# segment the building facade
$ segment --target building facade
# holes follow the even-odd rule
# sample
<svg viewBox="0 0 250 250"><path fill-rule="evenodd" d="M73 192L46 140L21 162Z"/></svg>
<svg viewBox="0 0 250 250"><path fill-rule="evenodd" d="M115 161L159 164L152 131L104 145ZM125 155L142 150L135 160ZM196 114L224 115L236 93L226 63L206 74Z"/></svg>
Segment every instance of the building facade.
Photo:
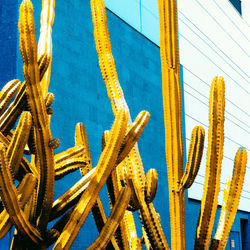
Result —
<svg viewBox="0 0 250 250"><path fill-rule="evenodd" d="M202 125L208 135L208 102L210 85L214 76L219 75L224 77L226 86L225 137L221 178L221 191L219 197L219 205L222 203L224 185L226 177L232 173L234 156L239 146L246 146L249 156L249 68L250 12L249 1L224 0L218 1L178 0L178 18L183 108L184 153L187 152L192 128L197 125ZM157 1L147 0L106 0L107 16L113 53L116 63L118 76L133 119L142 110L147 110L152 115L139 141L139 147L145 170L156 168L159 176L159 185L154 203L157 211L161 216L162 227L170 244L170 227L167 176L165 159L164 130L161 84L161 70L159 44L159 26ZM85 124L94 166L96 164L101 152L101 140L103 131L110 128L114 118L99 67L94 41L92 20L89 1L66 1L56 0L55 11L55 22L53 28L53 58L50 91L55 94L54 111L51 124L53 137L61 138L61 145L57 151L62 151L74 145L74 126L80 121ZM0 6L1 55L0 80L1 85L14 78L23 79L21 59L18 46L17 20L18 16L18 1L3 0ZM230 236L226 249L250 249L250 216L250 168L248 164L238 212ZM193 186L186 194L186 229L187 249L193 249L196 228L203 188L206 160L207 136L200 170ZM96 238L98 233L90 214L71 249L86 249ZM55 199L72 186L81 177L78 171L56 183ZM37 37L38 39L41 1L33 0ZM0 249L8 249L10 244L10 234L0 241ZM216 231L221 206L218 206L214 227ZM107 214L109 213L107 198L102 198ZM107 197L105 187L101 197Z"/></svg>

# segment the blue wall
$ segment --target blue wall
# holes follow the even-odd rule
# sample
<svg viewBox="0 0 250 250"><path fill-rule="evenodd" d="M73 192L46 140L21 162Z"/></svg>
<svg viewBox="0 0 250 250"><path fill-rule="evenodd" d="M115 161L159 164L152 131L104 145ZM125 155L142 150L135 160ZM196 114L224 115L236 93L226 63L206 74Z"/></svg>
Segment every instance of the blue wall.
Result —
<svg viewBox="0 0 250 250"><path fill-rule="evenodd" d="M53 51L52 74L50 89L55 95L55 100L53 106L54 112L51 123L53 137L61 138L61 145L57 151L62 151L74 145L74 128L76 123L81 121L85 124L94 165L96 165L101 153L101 139L103 131L111 127L113 120L113 116L110 104L98 65L98 60L94 42L90 5L88 1L75 0L61 4L57 0L55 9L56 15L53 30ZM113 14L107 10L108 24L114 56L120 81L133 119L142 110L150 111L151 117L148 124L139 140L139 147L145 170L156 168L159 175L159 182L158 191L154 203L156 211L160 213L162 225L167 238L170 244L170 227L167 177L165 160L164 137L164 127L161 88L161 72L159 48ZM186 227L187 249L193 249L196 225L199 213L200 203L186 198ZM94 241L98 234L91 215L90 215L81 230L74 244L72 249L84 249ZM76 172L56 183L55 199L72 186L80 177L80 173ZM39 22L41 6L41 1L33 1L35 14L37 36L39 33ZM234 231L240 231L240 218L247 218L247 214L238 212L233 228ZM107 216L109 212L107 192L105 187L101 195ZM21 58L17 48L18 53L17 64L17 77L23 80ZM0 242L0 246L7 250L9 237L7 235L6 242ZM16 15L9 22L15 24L10 31L16 30ZM9 5L0 7L11 8L16 10L16 6ZM12 64L15 65L11 56L16 53L10 54ZM216 217L218 224L219 210ZM15 77L15 70L11 78Z"/></svg>
<svg viewBox="0 0 250 250"><path fill-rule="evenodd" d="M15 78L16 76L16 57L17 35L17 0L1 0L0 7L0 56L1 60L0 67L0 88L7 82Z"/></svg>

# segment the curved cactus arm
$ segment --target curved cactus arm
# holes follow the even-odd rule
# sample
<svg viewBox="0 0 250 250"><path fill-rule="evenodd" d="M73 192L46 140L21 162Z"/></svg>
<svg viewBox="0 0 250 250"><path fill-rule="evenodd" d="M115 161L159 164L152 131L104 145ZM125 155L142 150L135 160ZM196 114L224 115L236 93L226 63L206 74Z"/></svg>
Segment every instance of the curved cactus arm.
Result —
<svg viewBox="0 0 250 250"><path fill-rule="evenodd" d="M128 209L131 211L135 211L139 209L141 206L141 204L139 200L139 195L141 194L138 194L138 189L135 188L131 177L127 176L126 177L126 183L129 188L130 188L131 192L131 198Z"/></svg>
<svg viewBox="0 0 250 250"><path fill-rule="evenodd" d="M26 83L24 82L19 89L19 90L14 100L9 106L3 114L1 115L0 120L0 131L5 134L9 134L7 133L12 129L16 122L18 118L26 106L27 104L25 89L26 89Z"/></svg>
<svg viewBox="0 0 250 250"><path fill-rule="evenodd" d="M53 249L59 249L63 248L68 249L71 245L76 237L81 227L86 219L88 214L95 203L99 193L106 181L111 172L115 167L117 158L120 148L122 142L124 138L128 119L128 114L122 108L118 114L116 118L112 128L110 132L110 137L104 150L101 155L95 171L93 176L87 188L83 194L80 200L76 206L71 216L69 221L66 225L62 233L56 243Z"/></svg>
<svg viewBox="0 0 250 250"><path fill-rule="evenodd" d="M130 211L126 211L123 218L120 222L120 224L117 229L115 236L119 246L122 249L140 249L141 245L138 239L133 216ZM123 182L125 177L126 176L122 177L123 173L126 166L127 156L125 158L112 173L107 180L107 184L110 202L111 210L117 198L119 191L122 187L122 179L123 177ZM128 204L128 209L132 211L136 210L133 203L133 197L136 197L132 190L133 196L131 198L129 206ZM104 148L106 142L108 138L108 131L105 131L103 137L102 143ZM126 134L128 136L128 130ZM136 144L136 141L132 142ZM133 188L132 184L130 188ZM127 185L128 183L126 178Z"/></svg>
<svg viewBox="0 0 250 250"><path fill-rule="evenodd" d="M86 189L95 171L95 168L94 168L90 171L83 177L73 186L66 192L55 201L54 201L51 212L50 219L51 220L53 220L60 216L71 207L75 205L79 200L81 196Z"/></svg>
<svg viewBox="0 0 250 250"><path fill-rule="evenodd" d="M162 81L163 106L164 112L165 136L165 145L167 168L168 177L170 212L171 238L171 246L173 250L178 249L185 249L185 216L184 212L185 202L185 192L179 192L179 183L183 174L183 151L182 130L181 107L181 91L180 84L178 43L177 18L177 5L176 0L158 0L160 31L160 53L161 59Z"/></svg>
<svg viewBox="0 0 250 250"><path fill-rule="evenodd" d="M115 203L118 196L119 190L121 189L121 185L119 177L119 165L110 175L108 178L106 183L108 191L110 205L110 209L113 209L113 207ZM129 244L128 240L128 237L126 225L124 217L120 222L115 234L115 238L117 243L119 247L119 249L128 249ZM104 149L109 138L109 131L105 131L102 138L102 148Z"/></svg>
<svg viewBox="0 0 250 250"><path fill-rule="evenodd" d="M82 176L86 174L86 170L91 171L92 169L92 164L91 155L89 149L88 140L86 131L85 127L83 123L77 123L76 127L75 128L75 144L78 145L82 145L83 147L83 157L89 162L85 168L85 169L81 169ZM98 197L96 201L91 210L96 225L99 233L102 229L104 225L107 220L103 206L101 201L99 197ZM112 237L110 242L108 244L108 248L111 249L118 249L118 246L116 242L114 237Z"/></svg>
<svg viewBox="0 0 250 250"><path fill-rule="evenodd" d="M19 172L17 176L17 180L21 180L20 176L22 177L27 173L32 173L36 176L37 176L37 172L35 168L32 168L31 164L29 163L25 157L22 157L20 164L21 168L19 168ZM9 139L0 132L0 142L3 143L6 148L8 148L10 143Z"/></svg>
<svg viewBox="0 0 250 250"><path fill-rule="evenodd" d="M0 117L6 109L10 102L16 94L20 88L21 84L19 80L13 80L9 82L2 88L2 89L0 93Z"/></svg>
<svg viewBox="0 0 250 250"><path fill-rule="evenodd" d="M146 177L146 201L147 203L151 203L154 199L157 191L158 183L158 175L156 170L154 169L150 169L147 174Z"/></svg>
<svg viewBox="0 0 250 250"><path fill-rule="evenodd" d="M7 153L8 160L11 168L14 174L14 176L17 176L19 168L20 163L23 156L24 149L27 142L32 124L32 118L30 112L25 111L27 112L23 112L21 116L18 124L8 148Z"/></svg>
<svg viewBox="0 0 250 250"><path fill-rule="evenodd" d="M147 235L151 246L152 246L152 249L170 249L167 242L161 226L159 214L157 213L156 212L152 202L148 204L147 205L145 201L141 203L140 216L140 218L142 222Z"/></svg>
<svg viewBox="0 0 250 250"><path fill-rule="evenodd" d="M9 134L8 133L14 126L20 115L27 105L26 94L26 90L25 92L26 87L26 83L25 80L19 89L19 90L14 100L8 107L4 113L0 117L0 131L5 134ZM49 58L46 56L42 56L43 60L38 60L38 64L40 73L40 81L43 75L43 71L46 71L46 63L47 65Z"/></svg>
<svg viewBox="0 0 250 250"><path fill-rule="evenodd" d="M219 244L211 244L214 245L218 245L217 248L210 247L210 249L225 249L231 228L233 224L236 215L244 180L246 170L247 156L247 151L243 148L239 148L236 154L234 163L233 176L228 178L224 191L223 203L222 205L218 228L214 237L214 241Z"/></svg>
<svg viewBox="0 0 250 250"><path fill-rule="evenodd" d="M85 161L80 158L74 158L66 161L63 161L63 163L56 164L55 167L55 179L58 180L62 178L66 175L70 173L75 171L80 168L83 172L85 167L85 175L87 172L86 165L87 165L86 161Z"/></svg>
<svg viewBox="0 0 250 250"><path fill-rule="evenodd" d="M76 127L75 128L75 143L76 147L78 145L83 147L83 151L85 156L85 158L89 160L91 165L92 165L91 160L91 155L89 149L89 147L87 135L85 127L83 123L77 123ZM91 167L92 169L92 166Z"/></svg>
<svg viewBox="0 0 250 250"><path fill-rule="evenodd" d="M89 247L87 248L88 250L93 249L105 249L112 236L115 232L119 224L123 217L129 201L131 192L130 192L129 188L124 187L120 190L113 208L109 217L98 237L94 243Z"/></svg>
<svg viewBox="0 0 250 250"><path fill-rule="evenodd" d="M107 90L109 99L110 99L112 107L114 114L116 114L120 108L128 110L128 107L126 102L124 96L122 89L120 86L116 70L115 62L112 53L111 45L107 25L107 20L105 6L103 0L91 0L92 22L93 20L95 42L99 60L99 64L101 71Z"/></svg>
<svg viewBox="0 0 250 250"><path fill-rule="evenodd" d="M23 61L23 69L26 82L26 90L29 108L32 114L35 128L37 155L37 160L39 161L40 173L40 177L38 189L38 195L36 215L39 218L38 225L42 232L45 233L53 201L54 193L54 158L53 149L49 147L49 143L52 139L51 132L49 126L49 121L40 84L40 75L37 62L37 49L34 26L33 7L30 0L23 0L23 1L20 7L20 16L18 25L20 34L20 48Z"/></svg>
<svg viewBox="0 0 250 250"><path fill-rule="evenodd" d="M92 169L92 162L91 155L89 149L88 140L86 131L85 127L83 123L77 123L76 127L75 128L75 145L82 146L82 153L81 157L85 160L87 164L85 168L81 168L81 173L83 177L86 173L86 169L88 171Z"/></svg>
<svg viewBox="0 0 250 250"><path fill-rule="evenodd" d="M21 233L29 238L35 243L39 243L42 239L38 230L31 225L25 216L20 206L18 199L18 194L14 184L12 180L12 178L7 161L6 152L3 144L0 144L0 188L1 186L0 193L1 197L5 207L9 215L12 222Z"/></svg>
<svg viewBox="0 0 250 250"><path fill-rule="evenodd" d="M180 184L180 188L188 189L193 183L197 175L199 170L203 152L205 136L205 132L203 127L199 126L195 126L192 131L189 149L188 153L188 157L185 169L185 171L181 179Z"/></svg>
<svg viewBox="0 0 250 250"><path fill-rule="evenodd" d="M25 176L20 184L17 189L18 193L19 193L18 198L20 205L21 208L23 208L28 201L33 192L34 189L36 185L37 181L36 177L35 177L31 174L30 174L25 175ZM6 235L13 225L10 219L10 217L5 208L1 213L0 216L0 239L1 239Z"/></svg>
<svg viewBox="0 0 250 250"><path fill-rule="evenodd" d="M206 170L203 194L201 202L200 214L196 231L195 248L197 249L204 248L208 248L211 236L216 212L217 208L218 197L220 189L220 181L221 165L223 154L224 132L224 117L225 95L225 88L224 81L222 77L215 77L212 83L210 92L209 113L209 121L208 144L207 155Z"/></svg>
<svg viewBox="0 0 250 250"><path fill-rule="evenodd" d="M121 151L119 154L117 161L117 164L121 163L122 161L128 154L135 145L136 141L137 142L143 131L148 122L150 115L147 111L141 111L136 118L134 122L130 125L129 126L127 130L126 136L123 143Z"/></svg>
<svg viewBox="0 0 250 250"><path fill-rule="evenodd" d="M62 164L68 160L72 158L80 158L82 154L82 152L84 148L83 146L77 145L55 155L54 157L55 165Z"/></svg>
<svg viewBox="0 0 250 250"><path fill-rule="evenodd" d="M55 14L54 12L55 4L55 0L43 0L42 3L42 8L40 22L40 35L38 43L38 57L39 57L44 54L45 54L52 59L52 35L51 37L53 22L54 24L54 18ZM47 94L50 81L51 67L51 59L46 70L44 77L41 82L41 86L44 97Z"/></svg>

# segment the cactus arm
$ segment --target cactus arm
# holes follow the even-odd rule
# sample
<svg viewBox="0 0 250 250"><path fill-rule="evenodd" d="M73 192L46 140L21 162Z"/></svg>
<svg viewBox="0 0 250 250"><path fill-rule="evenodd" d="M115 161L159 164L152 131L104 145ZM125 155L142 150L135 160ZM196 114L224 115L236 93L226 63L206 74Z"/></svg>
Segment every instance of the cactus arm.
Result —
<svg viewBox="0 0 250 250"><path fill-rule="evenodd" d="M74 158L66 161L63 161L63 163L56 164L55 167L55 179L58 180L62 178L66 175L70 173L75 171L80 168L80 169L84 169L84 168L87 164L86 161L85 161L80 158ZM85 175L87 171L86 168L85 168Z"/></svg>
<svg viewBox="0 0 250 250"><path fill-rule="evenodd" d="M167 167L169 191L171 238L171 245L172 249L185 249L185 218L184 211L185 201L184 192L178 192L179 188L179 183L183 174L183 152L181 110L181 95L179 69L178 41L177 26L177 7L176 0L158 0L160 31L160 51L162 75L162 88L164 113L165 135L165 146Z"/></svg>
<svg viewBox="0 0 250 250"><path fill-rule="evenodd" d="M216 241L218 244L217 248L210 248L213 249L225 249L231 228L233 224L236 215L239 202L244 180L246 170L247 156L247 151L243 148L239 148L236 154L234 163L233 176L228 178L226 185L224 189L224 194L219 223L216 233L212 242Z"/></svg>
<svg viewBox="0 0 250 250"><path fill-rule="evenodd" d="M54 24L54 18L55 14L54 12L55 4L55 0L43 0L42 3L42 8L40 22L40 35L38 45L38 54L39 58L42 54L44 54L48 55L52 60L52 35L51 37L53 22ZM51 69L51 59L50 62L45 73L44 77L41 82L41 86L43 95L46 96L48 89L50 81Z"/></svg>
<svg viewBox="0 0 250 250"><path fill-rule="evenodd" d="M18 198L21 208L23 208L32 194L34 189L37 182L37 179L31 174L30 174L25 175L25 176L20 184L17 189L20 194L19 193ZM1 213L0 216L0 239L1 239L6 235L13 225L10 219L10 217L5 208Z"/></svg>
<svg viewBox="0 0 250 250"><path fill-rule="evenodd" d="M142 222L148 237L150 244L152 247L152 249L170 249L167 242L161 226L160 221L159 214L157 214L153 205L153 203L146 204L145 200L144 202L141 202L140 214L140 218Z"/></svg>
<svg viewBox="0 0 250 250"><path fill-rule="evenodd" d="M49 121L40 84L40 76L37 61L37 50L34 26L33 7L30 0L24 0L20 7L19 29L20 35L20 46L23 62L23 69L26 82L26 90L29 108L32 114L35 129L37 152L37 158L39 161L40 173L40 177L38 189L38 196L36 216L40 215L38 225L42 232L45 233L54 196L54 158L53 149L49 147L49 143L52 139L51 132L49 126Z"/></svg>
<svg viewBox="0 0 250 250"><path fill-rule="evenodd" d="M195 126L192 131L189 149L188 153L188 157L185 169L185 171L181 179L180 184L180 188L188 189L193 183L199 170L203 152L205 136L205 132L203 127L199 126Z"/></svg>
<svg viewBox="0 0 250 250"><path fill-rule="evenodd" d="M19 80L13 80L9 82L3 87L3 88L0 93L0 117L6 109L10 102L16 94L20 88L21 85Z"/></svg>
<svg viewBox="0 0 250 250"><path fill-rule="evenodd" d="M118 172L119 165L110 175L108 178L106 183L107 185L108 192L110 204L110 209L113 209L113 207L116 201L117 195L118 197L119 190L121 187ZM119 249L128 249L128 238L126 234L126 225L124 220L125 219L121 220L119 225L116 231L115 236L116 241L119 247ZM105 131L102 138L102 149L104 150L106 146L106 144L109 138L109 131Z"/></svg>
<svg viewBox="0 0 250 250"><path fill-rule="evenodd" d="M82 152L84 148L83 146L78 145L76 146L75 146L64 151L55 155L54 157L55 165L62 164L68 160L72 158L77 158L81 157L82 153Z"/></svg>
<svg viewBox="0 0 250 250"><path fill-rule="evenodd" d="M85 127L83 123L77 123L76 127L75 128L75 144L78 145L82 145L83 147L83 157L89 162L85 168L86 169L81 169L82 176L86 174L86 170L91 171L93 167L92 168L92 164L91 155L89 149L88 139ZM96 201L91 210L93 217L99 233L100 233L103 227L107 220L103 206L99 196L98 197ZM112 237L110 242L108 244L108 249L119 249L114 237Z"/></svg>
<svg viewBox="0 0 250 250"><path fill-rule="evenodd" d="M19 90L13 102L11 103L2 116L0 116L0 131L5 134L9 134L7 133L12 129L18 118L27 105L26 94L25 90L26 88L26 84L25 80L19 89ZM49 58L45 55L46 56L42 56L43 60L38 60L39 69L40 73L40 79L41 81L43 75L43 71L46 71L47 67L47 65L49 62Z"/></svg>
<svg viewBox="0 0 250 250"><path fill-rule="evenodd" d="M32 118L30 113L26 111L27 112L23 112L21 116L18 124L7 151L7 155L10 166L14 174L14 176L17 176L19 168L19 165L21 161L23 154L24 148L28 140L29 135L32 124Z"/></svg>
<svg viewBox="0 0 250 250"><path fill-rule="evenodd" d="M18 118L24 109L27 103L26 100L25 87L26 89L26 83L24 82L21 86L14 100L9 106L3 114L1 115L0 120L0 131L5 134L9 134L7 133L12 129Z"/></svg>
<svg viewBox="0 0 250 250"><path fill-rule="evenodd" d="M127 103L126 103L122 89L120 86L116 70L115 62L112 53L111 45L107 25L107 19L106 15L105 6L103 0L92 0L91 3L92 19L94 27L94 35L97 53L98 53L99 63L101 71L107 90L109 98L111 102L113 113L116 114L120 108L128 109Z"/></svg>
<svg viewBox="0 0 250 250"><path fill-rule="evenodd" d="M128 127L127 131L126 136L123 143L121 152L120 152L117 160L117 164L121 163L123 160L128 154L134 146L136 142L137 142L143 131L148 122L150 115L147 111L141 111L138 115L133 123Z"/></svg>
<svg viewBox="0 0 250 250"><path fill-rule="evenodd" d="M98 53L99 64L101 71L107 90L108 96L110 100L113 112L116 117L118 110L122 108L129 111L122 89L119 82L116 70L115 62L113 57L107 24L107 20L105 6L103 0L92 0L91 5L92 17L94 29L94 35L97 53ZM134 178L138 178L144 186L142 184L142 190L145 185L145 176L141 160L137 143L136 143L132 150L128 149L126 150L130 151L129 156L133 162L134 170ZM128 225L133 223L131 216L126 219L125 218L127 226L125 227L127 232L128 232L129 242L133 242L135 243L133 234L136 232L133 230L129 230ZM129 123L131 123L131 119L129 114ZM123 159L120 157L119 162ZM137 237L136 238L136 242L138 242ZM136 246L140 247L137 243ZM131 225L130 228L134 228ZM126 218L126 212L125 215Z"/></svg>
<svg viewBox="0 0 250 250"><path fill-rule="evenodd" d="M22 176L26 174L27 173L33 173L36 177L37 175L37 171L34 167L33 169L31 164L29 164L29 163L25 157L22 157L20 164L21 168L19 168L19 174L18 172L16 179L17 177L17 181L18 180L22 179L19 177ZM3 143L6 148L8 148L10 143L10 142L7 137L5 137L0 131L0 142Z"/></svg>
<svg viewBox="0 0 250 250"><path fill-rule="evenodd" d="M95 202L101 189L105 183L108 177L111 172L115 167L118 154L120 147L125 135L126 127L128 118L128 114L123 110L121 109L118 114L116 118L110 133L110 138L104 150L101 155L92 179L91 179L89 184L75 208L71 216L69 221L66 225L62 233L56 243L53 249L61 249L63 248L68 249L76 237L87 216Z"/></svg>
<svg viewBox="0 0 250 250"><path fill-rule="evenodd" d="M106 247L112 236L116 230L119 224L119 223L122 219L130 199L130 191L129 189L124 187L120 190L113 208L109 217L98 237L94 243L89 247L87 248L88 250L95 249L103 249Z"/></svg>
<svg viewBox="0 0 250 250"><path fill-rule="evenodd" d="M5 207L10 216L10 218L12 222L20 232L30 238L33 242L38 243L42 241L40 234L29 222L26 218L22 210L18 201L18 196L17 191L12 180L12 178L7 161L6 152L3 144L0 144L0 188L1 186L0 193L1 197Z"/></svg>
<svg viewBox="0 0 250 250"><path fill-rule="evenodd" d="M156 170L154 169L150 169L147 174L146 177L146 199L147 203L151 203L154 199L157 191L158 183L158 175Z"/></svg>
<svg viewBox="0 0 250 250"><path fill-rule="evenodd" d="M217 205L218 200L218 196L220 189L220 179L221 165L223 154L224 132L224 116L225 94L225 90L224 81L222 77L215 77L212 83L210 92L209 113L209 121L208 144L207 155L206 170L203 194L201 202L200 214L196 231L195 249L203 248L207 249L208 248L212 232Z"/></svg>
<svg viewBox="0 0 250 250"><path fill-rule="evenodd" d="M90 171L83 177L73 186L66 192L55 201L54 200L53 206L51 211L50 220L52 220L60 216L61 215L71 207L76 204L87 187L95 171L95 168L94 168Z"/></svg>

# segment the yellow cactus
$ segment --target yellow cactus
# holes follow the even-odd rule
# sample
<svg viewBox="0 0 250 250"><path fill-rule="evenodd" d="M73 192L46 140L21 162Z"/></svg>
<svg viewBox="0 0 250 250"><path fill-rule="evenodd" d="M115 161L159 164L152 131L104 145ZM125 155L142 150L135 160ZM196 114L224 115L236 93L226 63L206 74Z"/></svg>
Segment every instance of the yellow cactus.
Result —
<svg viewBox="0 0 250 250"><path fill-rule="evenodd" d="M184 213L185 205L184 191L179 189L179 184L183 174L183 151L182 132L181 109L181 93L180 84L178 43L177 26L177 5L175 0L158 0L160 30L160 52L161 58L162 80L163 107L164 111L165 137L165 145L168 179L170 212L171 236L171 245L172 249L185 249L185 217Z"/></svg>
<svg viewBox="0 0 250 250"><path fill-rule="evenodd" d="M34 123L36 139L37 159L39 162L40 175L38 191L38 195L36 215L39 219L38 225L44 234L45 233L53 201L54 193L54 177L55 173L54 166L54 158L53 149L49 147L49 143L52 139L51 132L47 122L49 122L44 100L40 84L40 78L37 60L37 50L34 26L33 11L33 6L29 0L24 0L20 7L19 29L20 35L20 48L23 61L23 69L26 82L26 90L30 112L32 113Z"/></svg>
<svg viewBox="0 0 250 250"><path fill-rule="evenodd" d="M157 191L158 183L158 175L156 170L154 169L150 169L147 174L146 177L146 199L147 203L151 203L154 199Z"/></svg>
<svg viewBox="0 0 250 250"><path fill-rule="evenodd" d="M236 154L234 163L233 176L228 178L224 190L224 194L219 223L217 230L211 245L209 249L225 249L231 228L233 224L236 215L242 189L246 170L247 156L247 151L243 148L239 148Z"/></svg>
<svg viewBox="0 0 250 250"><path fill-rule="evenodd" d="M15 176L17 176L18 172L19 165L21 161L23 154L24 148L28 140L28 138L32 123L32 118L30 113L28 112L24 112L21 116L18 124L14 134L10 143L7 151L7 155L9 162L11 168Z"/></svg>
<svg viewBox="0 0 250 250"><path fill-rule="evenodd" d="M55 14L54 12L55 4L55 0L43 0L42 3L42 9L40 23L40 35L38 45L38 55L39 59L42 55L47 55L50 59L43 78L41 82L41 86L43 94L45 97L47 94L50 81L51 69L52 47L52 37L51 39L52 28L54 21Z"/></svg>
<svg viewBox="0 0 250 250"><path fill-rule="evenodd" d="M93 168L85 126L81 123L77 124L75 130L75 146L55 155L53 150L60 146L60 140L52 137L50 129L50 116L53 112L51 106L54 99L53 93L48 92L51 71L52 45L51 33L54 20L55 0L43 0L39 46L36 45L32 5L30 0L23 0L20 9L19 27L20 37L20 49L23 61L23 70L26 81L21 85L17 79L7 83L0 93L0 197L5 208L0 214L0 239L4 237L14 223L16 228L10 249L44 249L55 243L54 249L69 249L91 210L100 235L88 249L141 249L144 243L148 249L169 249L160 221L160 216L155 210L153 203L157 190L158 176L155 169L150 169L145 177L137 142L147 123L150 115L147 111L140 112L132 124L128 106L118 79L107 26L107 19L103 0L90 0L94 27L94 34L100 67L111 103L115 119L112 129L104 133L102 145L103 151L95 168ZM198 126L193 129L185 171L183 175L183 158L180 84L176 8L176 0L159 0L160 34L163 92L167 168L168 172L171 232L171 249L185 249L184 218L184 191L192 185L199 169L204 145L204 129ZM208 249L216 211L220 180L220 172L223 153L224 129L224 80L216 77L211 86L206 176L199 220L197 228L195 244L195 249ZM247 158L246 150L240 148L236 154L233 175L227 183L218 229L210 247L212 249L224 249L237 209L243 184ZM83 177L53 203L54 182L79 168ZM112 212L107 220L99 194L105 183L107 183ZM137 210L143 225L143 239L138 238L133 214ZM48 232L47 223L62 216ZM25 158L24 154L31 154L31 163ZM20 180L20 184L16 189L14 179ZM16 94L14 101L10 103ZM19 123L15 126L19 117Z"/></svg>
<svg viewBox="0 0 250 250"><path fill-rule="evenodd" d="M0 188L1 186L0 193L1 197L5 207L10 216L10 218L13 223L23 235L25 235L33 241L33 242L38 243L42 241L42 239L38 230L33 227L27 219L24 214L19 204L17 191L13 182L9 167L8 160L7 161L6 151L3 144L1 142L0 145Z"/></svg>
<svg viewBox="0 0 250 250"><path fill-rule="evenodd" d="M18 185L17 192L19 193L18 198L20 205L21 208L23 208L32 194L34 189L37 182L37 179L31 174L27 174L23 179L19 186ZM6 209L4 209L0 214L0 222L1 220L0 227L0 239L2 239L9 231L13 224L12 223L10 219L10 217Z"/></svg>
<svg viewBox="0 0 250 250"><path fill-rule="evenodd" d="M122 219L128 204L130 197L130 190L127 188L122 188L119 192L117 199L109 217L98 237L94 243L89 247L87 248L88 250L95 249L105 249L109 241L116 230L117 226L118 227L119 223Z"/></svg>
<svg viewBox="0 0 250 250"><path fill-rule="evenodd" d="M224 81L222 77L215 77L212 83L210 92L209 113L209 126L208 139L207 158L205 180L203 194L201 202L201 206L199 219L196 231L195 248L198 249L207 249L209 245L213 227L215 215L217 208L218 196L220 189L220 181L221 165L223 154L224 132L224 117L225 95L225 90Z"/></svg>
<svg viewBox="0 0 250 250"><path fill-rule="evenodd" d="M3 88L0 93L0 115L2 115L5 110L12 99L18 91L21 85L19 81L20 80L13 80L9 82L3 87Z"/></svg>
<svg viewBox="0 0 250 250"><path fill-rule="evenodd" d="M82 153L82 157L85 158L87 163L86 168L82 169L81 167L81 172L84 177L88 175L92 172L93 172L92 165L91 155L89 149L88 140L86 131L85 127L83 123L78 123L75 128L75 144L78 145L82 145L83 147ZM99 233L100 233L105 224L107 220L102 203L99 197L97 197L96 201L91 210L96 225ZM113 236L111 239L109 243L108 244L108 248L112 249L116 249L119 247L118 246ZM88 173L86 175L86 169Z"/></svg>
<svg viewBox="0 0 250 250"><path fill-rule="evenodd" d="M110 138L103 152L102 153L95 171L93 176L88 186L80 200L76 206L71 216L62 233L56 243L53 249L69 248L73 242L92 207L93 206L100 191L107 179L112 170L115 168L116 162L117 157L120 149L121 144L124 138L128 119L128 115L122 108L118 114L116 118L113 126L110 132Z"/></svg>
<svg viewBox="0 0 250 250"><path fill-rule="evenodd" d="M199 170L204 147L205 133L204 128L200 126L196 126L192 131L189 149L188 153L188 157L185 169L185 171L181 179L180 184L180 188L188 189L193 183L195 178L197 175Z"/></svg>

